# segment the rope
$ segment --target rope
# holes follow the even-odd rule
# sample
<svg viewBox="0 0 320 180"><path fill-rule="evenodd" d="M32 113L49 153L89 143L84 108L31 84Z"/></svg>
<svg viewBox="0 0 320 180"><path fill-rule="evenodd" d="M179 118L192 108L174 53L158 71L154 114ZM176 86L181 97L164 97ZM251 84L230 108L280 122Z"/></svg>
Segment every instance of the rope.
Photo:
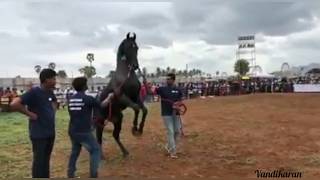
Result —
<svg viewBox="0 0 320 180"><path fill-rule="evenodd" d="M161 100L167 102L172 103L172 105L175 111L176 110L178 110L179 114L180 115L184 115L187 111L187 106L181 101L179 101L175 102L169 99L161 98ZM181 133L181 135L184 136L183 125L182 120L180 116L178 116L180 122L181 128L180 127ZM174 113L176 111L172 112Z"/></svg>
<svg viewBox="0 0 320 180"><path fill-rule="evenodd" d="M161 101L163 101L171 103L173 108L176 110L178 110L178 111L180 115L184 115L187 111L187 106L181 101L176 101L176 102L169 99L161 98Z"/></svg>

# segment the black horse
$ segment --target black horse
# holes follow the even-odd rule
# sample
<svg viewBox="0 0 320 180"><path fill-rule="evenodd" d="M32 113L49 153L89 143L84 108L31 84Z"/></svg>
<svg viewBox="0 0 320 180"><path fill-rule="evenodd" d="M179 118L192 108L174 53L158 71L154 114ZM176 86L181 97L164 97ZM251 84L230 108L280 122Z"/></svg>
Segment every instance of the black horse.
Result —
<svg viewBox="0 0 320 180"><path fill-rule="evenodd" d="M134 33L133 37L130 37L130 33L128 33L126 39L123 40L118 49L117 56L117 65L116 70L108 85L102 92L100 96L100 101L104 100L108 95L109 93L113 92L115 95L111 103L106 108L100 109L100 113L98 113L97 121L96 132L98 142L102 147L102 138L104 126L104 121L107 119L113 123L114 127L113 136L122 151L124 158L130 154L123 145L120 140L120 133L122 125L123 115L122 111L128 107L130 107L134 110L135 114L132 130L132 134L136 136L138 135L142 135L145 121L147 114L147 109L144 105L139 96L141 85L135 71L138 70L141 72L139 66L137 57L138 47L136 43L136 36ZM141 109L143 113L141 121L138 128L138 117L140 109Z"/></svg>

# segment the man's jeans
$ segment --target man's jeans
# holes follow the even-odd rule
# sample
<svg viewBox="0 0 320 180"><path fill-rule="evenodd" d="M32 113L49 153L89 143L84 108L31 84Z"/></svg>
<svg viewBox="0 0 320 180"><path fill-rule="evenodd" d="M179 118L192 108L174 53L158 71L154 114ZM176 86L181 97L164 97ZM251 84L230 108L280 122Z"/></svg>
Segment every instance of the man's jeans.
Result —
<svg viewBox="0 0 320 180"><path fill-rule="evenodd" d="M51 137L49 138L35 139L31 138L33 155L32 172L32 177L35 178L49 178L50 176L50 161L51 153L53 148L54 142L55 137Z"/></svg>
<svg viewBox="0 0 320 180"><path fill-rule="evenodd" d="M83 133L71 134L70 137L72 144L72 150L69 161L68 170L68 177L72 179L75 175L76 167L76 162L80 153L82 145L83 146L84 146L90 154L90 178L94 178L98 177L98 170L101 156L101 152L100 147L97 142L97 141L91 132L89 133Z"/></svg>
<svg viewBox="0 0 320 180"><path fill-rule="evenodd" d="M181 132L181 121L180 116L177 116L173 115L171 116L162 116L165 126L167 130L167 138L168 144L167 142L167 147L170 153L176 153L176 145Z"/></svg>

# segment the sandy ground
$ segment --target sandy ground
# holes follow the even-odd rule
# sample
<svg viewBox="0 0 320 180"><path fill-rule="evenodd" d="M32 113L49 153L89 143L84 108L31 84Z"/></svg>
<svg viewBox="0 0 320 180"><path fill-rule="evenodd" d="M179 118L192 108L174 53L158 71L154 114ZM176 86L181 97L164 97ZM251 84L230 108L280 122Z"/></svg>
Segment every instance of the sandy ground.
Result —
<svg viewBox="0 0 320 180"><path fill-rule="evenodd" d="M112 124L108 125L104 135L105 139L103 148L106 160L101 163L100 177L163 177L256 177L255 170L273 171L278 170L302 172L304 177L320 177L320 94L259 94L252 95L207 98L186 101L188 112L183 118L183 127L185 135L181 140L179 146L179 159L172 160L167 156L163 147L166 141L166 134L160 114L158 103L149 105L150 110L143 136L138 138L131 135L131 115L126 115L121 136L122 141L130 152L130 156L126 160L122 158L120 151L111 136ZM53 173L55 177L64 177L69 150L62 151L61 147L53 156L53 162L55 170ZM88 155L84 150L78 164L80 177L88 177Z"/></svg>

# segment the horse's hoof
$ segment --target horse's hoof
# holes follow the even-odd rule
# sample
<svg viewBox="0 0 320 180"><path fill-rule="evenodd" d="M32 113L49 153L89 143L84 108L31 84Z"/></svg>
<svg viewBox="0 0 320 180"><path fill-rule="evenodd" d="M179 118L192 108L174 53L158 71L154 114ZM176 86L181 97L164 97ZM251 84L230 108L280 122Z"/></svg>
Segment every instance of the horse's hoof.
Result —
<svg viewBox="0 0 320 180"><path fill-rule="evenodd" d="M106 157L103 155L101 155L101 160L106 160Z"/></svg>
<svg viewBox="0 0 320 180"><path fill-rule="evenodd" d="M127 158L129 156L129 152L124 152L123 154L123 158Z"/></svg>
<svg viewBox="0 0 320 180"><path fill-rule="evenodd" d="M136 104L132 106L133 110L135 111L139 111L140 110L140 106Z"/></svg>
<svg viewBox="0 0 320 180"><path fill-rule="evenodd" d="M132 132L133 136L137 136L138 129L136 127L132 127Z"/></svg>
<svg viewBox="0 0 320 180"><path fill-rule="evenodd" d="M139 129L138 132L138 133L140 137L143 133L143 129Z"/></svg>

